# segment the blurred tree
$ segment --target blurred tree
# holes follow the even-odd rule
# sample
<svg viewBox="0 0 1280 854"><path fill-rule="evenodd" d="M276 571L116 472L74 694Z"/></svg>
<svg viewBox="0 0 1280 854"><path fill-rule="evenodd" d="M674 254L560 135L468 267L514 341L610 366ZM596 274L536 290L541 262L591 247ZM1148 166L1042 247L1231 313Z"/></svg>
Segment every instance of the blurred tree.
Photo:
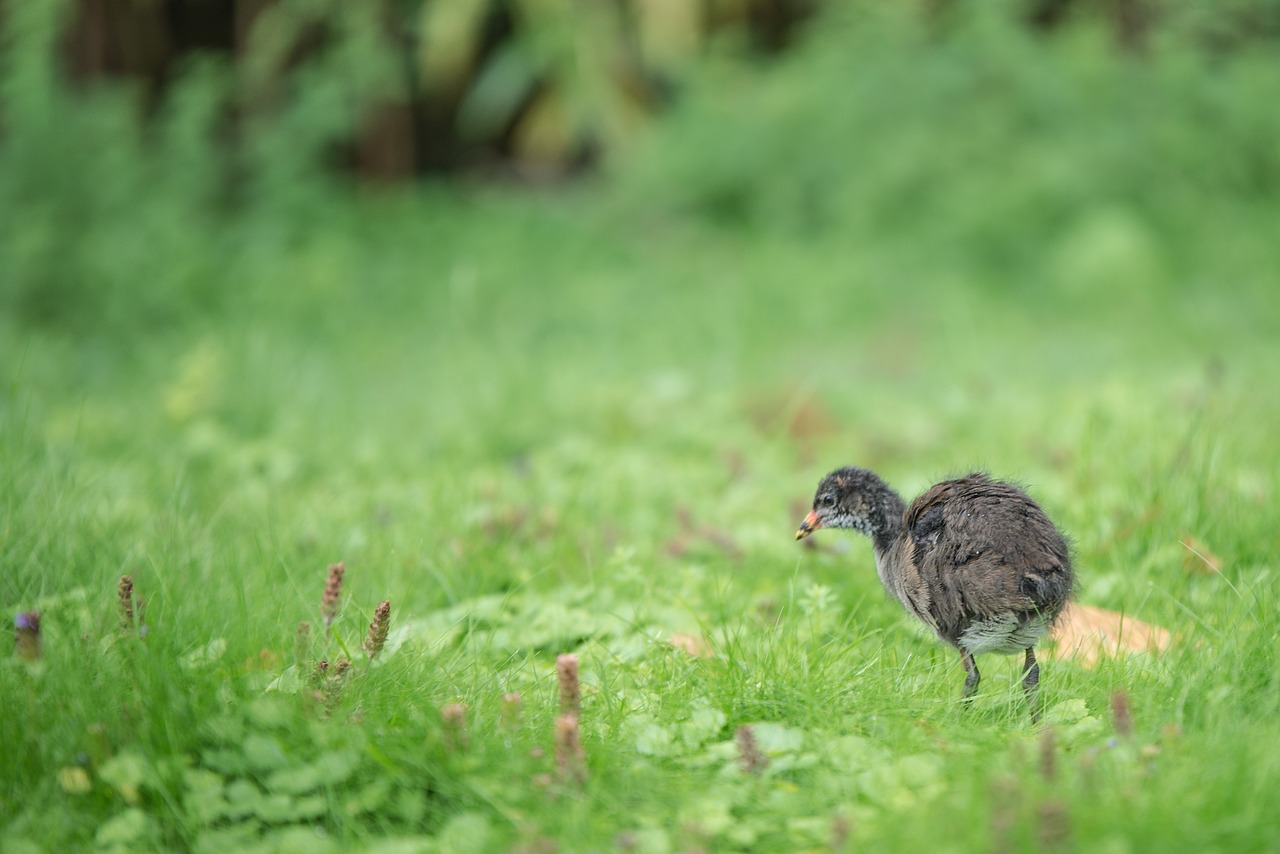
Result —
<svg viewBox="0 0 1280 854"><path fill-rule="evenodd" d="M820 6L819 0L373 0L355 5L329 0L72 0L61 50L71 78L83 85L104 77L127 77L142 81L144 118L152 116L194 55L211 53L226 58L235 67L227 118L262 129L299 97L317 110L324 98L309 98L302 88L319 87L341 94L326 103L341 115L301 124L324 135L303 145L326 163L378 181L401 181L426 173L476 169L530 178L570 175L618 148L666 104L710 44L730 35L748 50L768 54L785 50ZM1194 0L1025 0L1014 4L1032 26L1048 32L1072 20L1099 19L1112 29L1120 46L1138 53L1160 32L1227 51L1251 42L1280 40L1280 0L1229 0L1209 10ZM918 11L934 18L953 4L935 0L918 4ZM854 7L848 0L826 0L828 8Z"/></svg>
<svg viewBox="0 0 1280 854"><path fill-rule="evenodd" d="M929 0L892 4L799 0L0 0L0 317L88 326L169 321L226 302L223 280L205 267L268 232L302 234L335 208L324 204L336 176L399 183L427 173L467 173L557 180L624 151L628 167L612 174L650 204L738 227L777 228L807 236L856 226L884 245L933 227L937 244L986 251L996 265L1057 253L1065 280L1158 279L1146 216L1175 229L1201 225L1202 207L1183 204L1193 193L1224 187L1269 205L1278 179L1273 68L1280 37L1280 0L1225 0L1210 12L1197 0L1009 0L981 5ZM652 134L648 160L625 148L664 111L671 134ZM1196 216L1176 223L1167 212L1188 210ZM668 110L681 97L694 109ZM1094 211L1095 194L1113 202ZM805 26L817 11L823 26Z"/></svg>
<svg viewBox="0 0 1280 854"><path fill-rule="evenodd" d="M663 105L713 37L740 31L757 51L776 52L786 47L816 7L816 0L372 0L361 5L318 0L74 0L61 48L71 79L84 86L100 78L129 77L143 84L145 116L152 116L194 54L218 54L234 65L236 82L227 113L240 122L261 122L300 94L298 86L336 86L356 101L345 106L350 127L319 145L331 165L346 167L369 179L399 181L419 174L480 167L531 177L569 175L621 143ZM348 81L317 80L318 75L350 75ZM374 76L359 71L366 64L380 67Z"/></svg>

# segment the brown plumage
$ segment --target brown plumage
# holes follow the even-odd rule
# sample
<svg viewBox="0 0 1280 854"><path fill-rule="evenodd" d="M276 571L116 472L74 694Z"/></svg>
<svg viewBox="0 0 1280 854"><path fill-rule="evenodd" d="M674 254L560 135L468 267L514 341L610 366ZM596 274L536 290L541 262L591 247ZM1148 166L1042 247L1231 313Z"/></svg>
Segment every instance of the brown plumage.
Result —
<svg viewBox="0 0 1280 854"><path fill-rule="evenodd" d="M1033 646L1047 632L1070 598L1073 576L1067 542L1037 504L1021 489L978 472L934 485L909 506L872 471L849 466L832 472L820 482L812 509L797 531L797 540L822 527L857 529L872 539L878 575L886 588L943 640L959 649L966 672L965 698L976 692L980 677L973 655L986 652L1025 652L1024 684L1034 719L1039 672Z"/></svg>

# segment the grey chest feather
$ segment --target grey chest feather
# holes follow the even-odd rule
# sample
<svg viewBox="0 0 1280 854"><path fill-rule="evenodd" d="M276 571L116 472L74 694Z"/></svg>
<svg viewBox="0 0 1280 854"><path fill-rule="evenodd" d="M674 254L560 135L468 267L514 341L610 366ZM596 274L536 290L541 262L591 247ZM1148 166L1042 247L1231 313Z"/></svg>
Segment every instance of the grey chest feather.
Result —
<svg viewBox="0 0 1280 854"><path fill-rule="evenodd" d="M972 654L979 654L988 652L1009 653L1020 652L1035 645L1048 631L1048 621L1043 615L1004 615L973 622L959 637L958 646Z"/></svg>

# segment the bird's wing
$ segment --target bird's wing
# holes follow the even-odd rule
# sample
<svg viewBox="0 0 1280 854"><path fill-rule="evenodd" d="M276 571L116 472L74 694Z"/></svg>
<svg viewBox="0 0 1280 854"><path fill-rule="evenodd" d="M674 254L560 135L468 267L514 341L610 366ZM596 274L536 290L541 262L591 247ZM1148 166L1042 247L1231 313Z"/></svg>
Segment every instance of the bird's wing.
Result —
<svg viewBox="0 0 1280 854"><path fill-rule="evenodd" d="M1066 545L1050 521L1028 496L1017 488L977 474L935 485L909 507L905 520L914 563L923 583L935 591L929 606L940 633L957 632L970 620L1003 615L1051 610L1055 614L1070 591L1070 574Z"/></svg>

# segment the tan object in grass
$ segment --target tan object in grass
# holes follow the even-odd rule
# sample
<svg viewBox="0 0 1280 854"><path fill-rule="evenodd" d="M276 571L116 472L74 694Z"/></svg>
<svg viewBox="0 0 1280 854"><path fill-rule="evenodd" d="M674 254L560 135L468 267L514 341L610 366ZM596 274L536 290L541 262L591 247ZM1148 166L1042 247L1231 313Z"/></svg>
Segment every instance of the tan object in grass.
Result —
<svg viewBox="0 0 1280 854"><path fill-rule="evenodd" d="M1196 572L1208 574L1220 572L1223 564L1222 559L1209 549L1207 545L1191 535L1186 535L1179 540L1187 551L1184 560L1184 565L1188 572Z"/></svg>
<svg viewBox="0 0 1280 854"><path fill-rule="evenodd" d="M694 657L703 658L713 657L714 653L708 640L700 635L676 632L670 636L669 643L677 650Z"/></svg>
<svg viewBox="0 0 1280 854"><path fill-rule="evenodd" d="M1172 639L1168 630L1114 611L1073 602L1068 605L1055 625L1051 635L1053 646L1045 652L1055 659L1074 658L1086 667L1093 667L1101 657L1111 657L1127 652L1147 652L1158 654L1168 649Z"/></svg>

